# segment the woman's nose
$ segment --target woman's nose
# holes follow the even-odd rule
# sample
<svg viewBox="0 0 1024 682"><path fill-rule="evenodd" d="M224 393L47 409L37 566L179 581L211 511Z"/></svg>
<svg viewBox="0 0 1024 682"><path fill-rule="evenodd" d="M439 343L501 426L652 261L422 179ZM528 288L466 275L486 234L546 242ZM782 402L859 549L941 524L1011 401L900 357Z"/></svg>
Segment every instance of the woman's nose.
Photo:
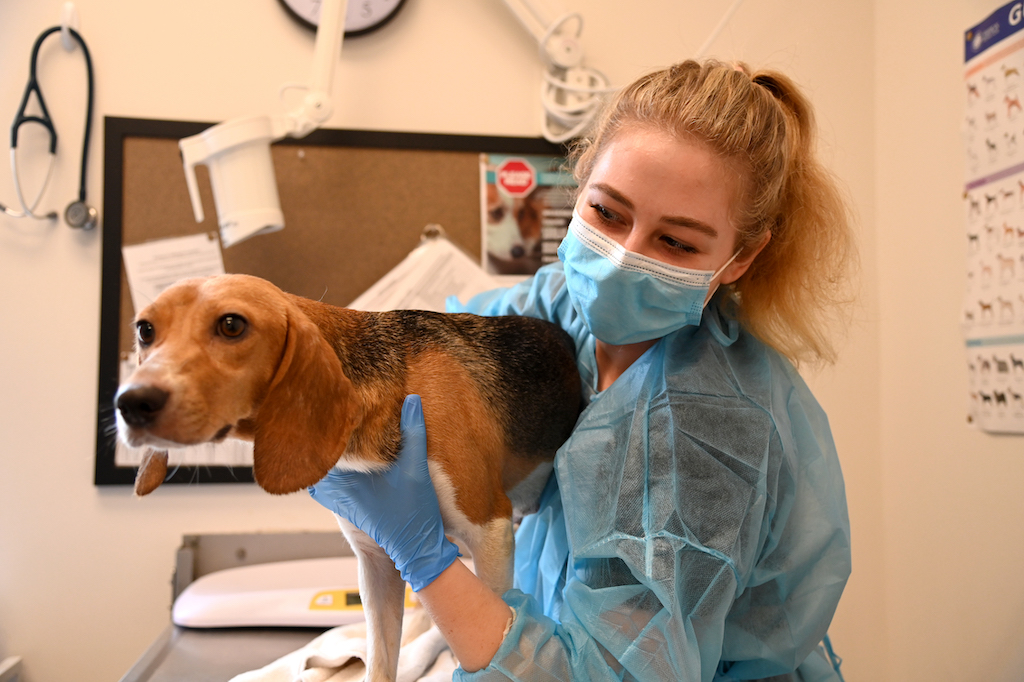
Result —
<svg viewBox="0 0 1024 682"><path fill-rule="evenodd" d="M644 236L642 231L635 226L621 238L620 245L627 250L636 253L644 254Z"/></svg>

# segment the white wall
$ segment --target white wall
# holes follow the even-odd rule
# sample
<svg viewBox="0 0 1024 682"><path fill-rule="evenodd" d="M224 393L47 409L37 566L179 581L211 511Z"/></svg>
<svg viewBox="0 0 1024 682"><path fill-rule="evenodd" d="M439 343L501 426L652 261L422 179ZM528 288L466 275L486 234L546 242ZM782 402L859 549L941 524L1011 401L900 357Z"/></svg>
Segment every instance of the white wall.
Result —
<svg viewBox="0 0 1024 682"><path fill-rule="evenodd" d="M959 131L964 115L963 46L957 36L1000 6L1001 2L876 2L876 156L877 236L880 301L881 399L886 571L886 609L890 625L891 680L1021 680L1024 667L1024 588L1017 579L1024 556L1019 538L1024 516L1024 500L1019 485L1024 475L1024 441L1019 437L996 437L969 430L965 421L967 379L963 339L959 326L965 279L965 239L963 203L964 157Z"/></svg>
<svg viewBox="0 0 1024 682"><path fill-rule="evenodd" d="M996 593L993 579L1019 562L1000 529L1022 512L1012 485L1017 440L995 441L963 429L960 343L956 324L961 266L957 163L958 32L976 17L955 3L907 3L929 14L930 25L916 27L923 73L905 74L897 48L904 16L884 3L821 3L810 0L748 0L711 52L719 56L782 68L804 85L817 104L826 157L847 185L860 219L863 295L840 364L810 379L831 418L844 463L854 534L855 572L832 629L849 681L960 679L951 672L966 662L997 673L1006 643L1014 600ZM302 494L277 499L245 486L168 487L140 502L127 490L93 487L101 236L0 217L0 646L0 655L23 655L27 681L117 679L167 623L172 555L183 533L333 528L330 518ZM81 30L92 50L97 76L96 131L91 150L89 192L94 203L102 197L102 115L216 121L242 114L281 111L276 89L283 83L307 79L313 37L290 20L274 0L179 0L176 4L80 0ZM538 136L538 65L535 46L500 0L410 0L394 23L378 34L346 43L336 81L337 110L330 127ZM729 2L563 0L566 7L584 12L587 59L621 85L642 72L694 54ZM40 80L61 136L59 165L43 205L61 210L75 192L84 88L81 63L50 39L40 55ZM57 22L61 0L0 3L0 117L13 117L24 87L29 49L38 31ZM981 527L988 580L968 582L973 563L959 550L938 570L914 557L963 547ZM943 658L928 675L916 677L902 661L922 653ZM28 184L39 168L31 153L40 137L27 128L21 140ZM0 201L14 201L9 173L0 171ZM907 363L911 355L938 355L928 365ZM933 102L943 107L942 119L924 111ZM920 195L904 205L897 195L905 190ZM941 183L915 183L936 174ZM943 621L962 626L947 633Z"/></svg>

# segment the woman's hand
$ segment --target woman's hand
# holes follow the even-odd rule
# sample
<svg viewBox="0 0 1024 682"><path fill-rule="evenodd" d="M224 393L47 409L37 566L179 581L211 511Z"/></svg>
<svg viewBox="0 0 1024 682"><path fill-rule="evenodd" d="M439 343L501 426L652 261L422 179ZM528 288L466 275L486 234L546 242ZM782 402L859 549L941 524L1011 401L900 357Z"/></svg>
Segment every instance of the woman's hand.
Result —
<svg viewBox="0 0 1024 682"><path fill-rule="evenodd" d="M427 466L426 431L419 395L408 395L404 403L401 416L402 446L398 460L385 471L371 474L333 469L320 481L309 489L310 496L324 507L348 520L372 538L391 558L403 577L417 592L434 580L459 557L457 548L445 535L438 501Z"/></svg>

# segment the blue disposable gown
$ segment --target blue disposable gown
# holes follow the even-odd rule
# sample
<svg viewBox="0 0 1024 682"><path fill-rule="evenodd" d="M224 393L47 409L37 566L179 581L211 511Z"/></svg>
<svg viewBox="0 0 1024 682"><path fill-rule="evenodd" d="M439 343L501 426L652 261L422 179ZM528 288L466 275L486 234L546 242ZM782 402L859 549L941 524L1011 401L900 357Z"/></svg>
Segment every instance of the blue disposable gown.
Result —
<svg viewBox="0 0 1024 682"><path fill-rule="evenodd" d="M725 681L769 678L809 682L840 679L820 646L851 570L849 525L842 474L825 414L790 363L721 313L718 297L708 306L699 327L684 328L659 340L604 392L596 392L595 341L573 309L565 290L561 265L556 263L514 288L481 294L463 307L451 298L448 307L486 315L519 314L555 321L573 336L588 405L556 458L555 472L542 497L540 511L525 518L516 536L515 587L503 597L517 611L513 625L488 668L474 673L458 672L459 680L636 680Z"/></svg>

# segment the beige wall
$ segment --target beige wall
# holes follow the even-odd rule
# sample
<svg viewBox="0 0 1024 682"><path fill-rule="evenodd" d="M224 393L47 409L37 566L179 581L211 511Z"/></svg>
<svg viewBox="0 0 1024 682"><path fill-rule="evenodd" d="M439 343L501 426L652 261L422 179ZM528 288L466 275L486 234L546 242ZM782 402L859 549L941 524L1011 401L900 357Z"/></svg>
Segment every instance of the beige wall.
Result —
<svg viewBox="0 0 1024 682"><path fill-rule="evenodd" d="M862 296L838 366L809 377L832 422L844 465L854 534L854 574L832 629L849 682L982 679L1011 680L1024 634L1017 614L1024 592L1012 579L1022 558L1014 542L1024 509L1016 484L1022 473L1021 440L971 433L963 423L965 375L958 316L963 258L960 194L960 30L995 8L978 2L823 3L810 0L747 0L711 53L782 68L804 85L817 105L826 158L846 184L857 211L862 255ZM184 533L331 528L332 520L302 494L277 499L243 486L168 487L142 502L123 489L97 489L92 485L100 262L99 235L0 217L0 655L23 655L27 681L117 679L167 623L172 555ZM276 0L180 0L174 4L80 0L81 29L92 50L97 72L97 134L91 149L89 192L94 203L102 196L102 115L215 121L246 113L279 112L278 87L307 78L313 38L284 15ZM334 127L530 136L540 134L536 47L499 0L411 0L393 24L377 35L346 43L336 81ZM585 15L588 62L621 84L645 70L691 55L700 46L729 2L562 0ZM42 51L40 78L61 137L59 165L43 204L62 209L76 188L82 100L81 63L61 52L54 38ZM0 121L13 117L22 93L30 45L39 31L56 22L62 1L0 2ZM14 201L10 174L0 170L0 201ZM27 151L38 138L26 129L21 145ZM39 165L25 156L28 185Z"/></svg>
<svg viewBox="0 0 1024 682"><path fill-rule="evenodd" d="M1018 483L1024 478L1024 441L1019 437L994 437L969 430L965 423L966 356L958 323L963 295L965 252L964 209L960 198L964 175L963 150L959 132L964 113L962 47L957 34L995 10L1001 2L932 3L917 1L876 4L876 178L881 372L880 377L884 528L887 566L885 598L893 680L925 679L1020 680L1024 674L1022 609L1024 589L1018 579L1024 551L1018 539L1024 518L1024 500Z"/></svg>

